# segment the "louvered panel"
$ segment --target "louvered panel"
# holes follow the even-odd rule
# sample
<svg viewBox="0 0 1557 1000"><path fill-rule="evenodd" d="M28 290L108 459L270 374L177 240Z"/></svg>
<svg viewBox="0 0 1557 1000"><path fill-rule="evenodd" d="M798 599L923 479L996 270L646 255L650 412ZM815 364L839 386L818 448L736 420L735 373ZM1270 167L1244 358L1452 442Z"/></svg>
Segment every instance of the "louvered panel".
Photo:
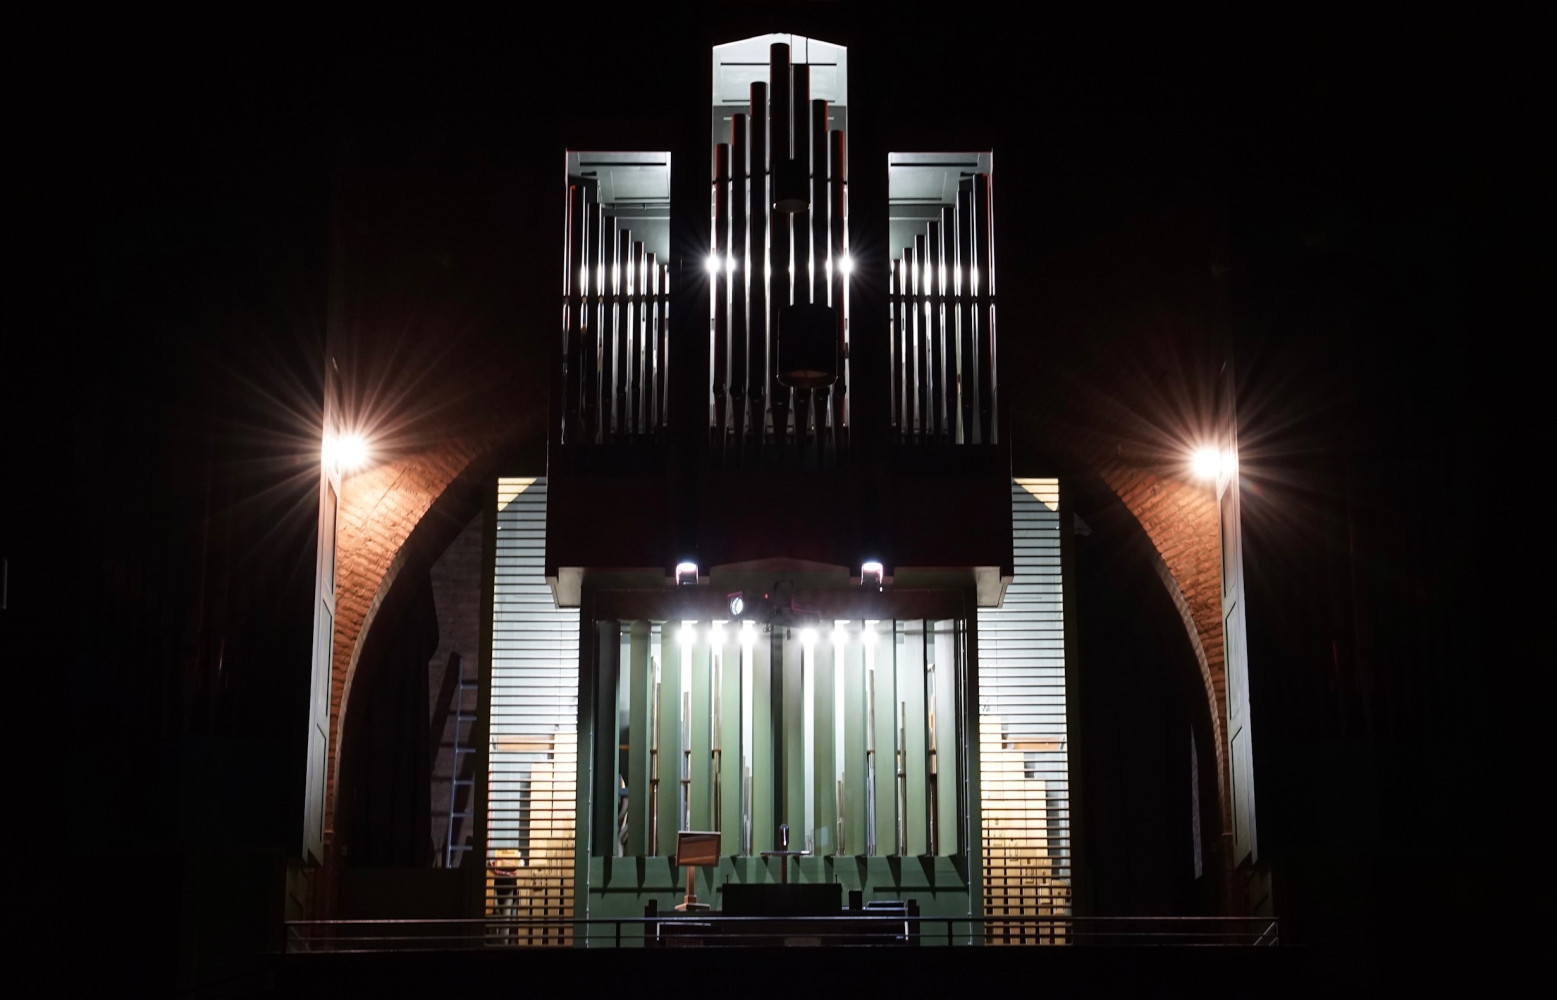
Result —
<svg viewBox="0 0 1557 1000"><path fill-rule="evenodd" d="M570 932L556 926L525 926L527 918L573 916L577 762L578 610L556 610L544 574L544 534L546 490L545 479L504 479L499 481L494 599L488 791L488 915L518 921L493 925L493 943L553 945L570 942Z"/></svg>
<svg viewBox="0 0 1557 1000"><path fill-rule="evenodd" d="M1001 608L979 611L980 760L984 907L987 941L992 944L1064 943L1065 934L1053 927L1001 921L1001 917L1061 916L1070 914L1070 829L1058 481L1014 480L1012 490L1014 577Z"/></svg>

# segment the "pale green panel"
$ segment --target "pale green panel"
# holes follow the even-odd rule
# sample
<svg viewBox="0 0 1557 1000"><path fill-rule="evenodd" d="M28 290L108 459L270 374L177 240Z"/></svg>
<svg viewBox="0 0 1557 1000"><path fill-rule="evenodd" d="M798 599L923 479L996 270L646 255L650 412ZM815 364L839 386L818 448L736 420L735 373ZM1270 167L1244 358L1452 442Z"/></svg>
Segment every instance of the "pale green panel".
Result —
<svg viewBox="0 0 1557 1000"><path fill-rule="evenodd" d="M754 855L773 848L776 823L773 813L773 770L771 757L773 744L771 682L772 662L767 636L760 634L752 649L753 731L754 761L748 762L751 771L752 851Z"/></svg>
<svg viewBox="0 0 1557 1000"><path fill-rule="evenodd" d="M895 786L896 672L895 665L898 653L892 622L878 623L879 635L875 666L874 702L870 709L875 751L874 772L875 814L870 820L875 830L877 856L895 854L895 823L894 814Z"/></svg>
<svg viewBox="0 0 1557 1000"><path fill-rule="evenodd" d="M937 801L938 840L936 853L940 855L956 855L961 850L958 841L957 760L961 739L957 731L956 706L956 685L961 672L957 655L959 647L956 621L938 622L934 645L935 683L935 729L938 766Z"/></svg>
<svg viewBox="0 0 1557 1000"><path fill-rule="evenodd" d="M902 640L897 646L898 656L896 665L898 713L894 735L901 755L900 766L903 772L894 808L902 808L908 856L924 855L927 851L928 812L925 791L926 759L924 677L927 646L923 630L928 623L916 621L898 624Z"/></svg>
<svg viewBox="0 0 1557 1000"><path fill-rule="evenodd" d="M658 848L653 853L657 856L673 855L675 847L675 833L679 826L680 764L680 652L676 636L680 622L666 622L661 625L658 646L660 669L659 698L659 715L657 728L659 773L656 816L658 821Z"/></svg>
<svg viewBox="0 0 1557 1000"><path fill-rule="evenodd" d="M819 854L835 854L836 806L834 756L833 746L834 742L835 695L834 686L835 662L834 645L825 639L817 643L815 655L815 769L812 793L814 797L816 824L813 836L815 851Z"/></svg>
<svg viewBox="0 0 1557 1000"><path fill-rule="evenodd" d="M643 736L648 733L652 692L648 660L650 650L648 624L643 622L633 622L624 629L630 637L622 668L628 675L630 703L629 776L628 780L629 804L626 855L635 856L647 853L647 823L651 765L648 740Z"/></svg>
<svg viewBox="0 0 1557 1000"><path fill-rule="evenodd" d="M700 623L697 628L697 640L692 649L691 716L689 728L691 737L690 773L691 777L691 822L689 829L706 831L713 828L711 817L711 721L712 689L710 648L707 640L708 628L706 624Z"/></svg>
<svg viewBox="0 0 1557 1000"><path fill-rule="evenodd" d="M775 725L782 724L784 736L783 743L782 797L785 813L777 822L790 824L790 850L802 850L805 844L802 736L802 669L801 644L797 637L781 644L783 663L783 699L781 720L775 720Z"/></svg>
<svg viewBox="0 0 1557 1000"><path fill-rule="evenodd" d="M730 856L739 850L740 806L740 698L739 643L731 640L736 633L727 627L725 631L725 641L721 648L718 737L721 807L719 811L717 829L722 833L721 852Z"/></svg>
<svg viewBox="0 0 1557 1000"><path fill-rule="evenodd" d="M864 816L865 745L864 672L864 657L861 643L853 642L846 648L843 666L845 687L844 768L845 798L844 848L848 855L865 855Z"/></svg>

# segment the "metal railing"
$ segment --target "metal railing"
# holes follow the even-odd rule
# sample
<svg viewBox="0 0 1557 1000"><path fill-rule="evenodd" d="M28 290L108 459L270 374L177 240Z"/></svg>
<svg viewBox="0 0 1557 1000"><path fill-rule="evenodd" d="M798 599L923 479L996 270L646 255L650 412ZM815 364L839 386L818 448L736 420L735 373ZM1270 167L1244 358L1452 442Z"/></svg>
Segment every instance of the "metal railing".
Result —
<svg viewBox="0 0 1557 1000"><path fill-rule="evenodd" d="M741 947L800 946L888 947L892 946L969 947L989 945L1236 948L1271 947L1280 945L1278 920L1266 917L1189 917L921 916L844 914L822 917L725 916L711 913L682 916L594 918L314 920L286 922L287 954L329 953L444 952L535 947L564 948L630 948L678 946L690 944Z"/></svg>

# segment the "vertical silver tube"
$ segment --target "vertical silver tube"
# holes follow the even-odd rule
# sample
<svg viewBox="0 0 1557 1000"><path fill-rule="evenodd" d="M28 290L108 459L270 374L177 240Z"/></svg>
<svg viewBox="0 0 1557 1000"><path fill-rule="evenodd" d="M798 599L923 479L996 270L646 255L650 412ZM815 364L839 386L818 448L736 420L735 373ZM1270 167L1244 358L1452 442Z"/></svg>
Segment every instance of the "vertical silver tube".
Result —
<svg viewBox="0 0 1557 1000"><path fill-rule="evenodd" d="M722 631L710 632L710 794L711 830L722 831L722 718L723 642Z"/></svg>
<svg viewBox="0 0 1557 1000"><path fill-rule="evenodd" d="M656 253L646 253L645 270L645 303L646 313L645 336L645 433L657 434L660 429L659 415L661 403L659 391L659 371L661 362L659 346L660 313L659 294L659 266Z"/></svg>
<svg viewBox="0 0 1557 1000"><path fill-rule="evenodd" d="M899 708L895 759L896 775L895 826L896 834L896 854L901 857L908 854L907 837L907 784L906 761L906 701L899 701Z"/></svg>
<svg viewBox="0 0 1557 1000"><path fill-rule="evenodd" d="M628 419L629 353L631 330L631 309L630 282L632 237L630 231L622 229L618 231L617 262L614 277L617 290L614 333L616 358L615 367L614 429L618 439L626 437L629 427Z"/></svg>
<svg viewBox="0 0 1557 1000"><path fill-rule="evenodd" d="M630 377L628 408L629 412L629 432L635 436L643 432L643 407L644 389L646 312L648 299L645 293L645 249L642 241L633 241L629 267L631 302L630 349L628 353L628 370Z"/></svg>
<svg viewBox="0 0 1557 1000"><path fill-rule="evenodd" d="M602 226L604 282L605 289L601 352L601 383L600 440L609 441L615 428L614 409L616 377L616 346L621 324L618 289L621 267L619 254L620 234L613 217L607 216Z"/></svg>
<svg viewBox="0 0 1557 1000"><path fill-rule="evenodd" d="M650 685L651 695L649 710L649 761L648 834L648 854L653 857L659 854L658 825L659 746L659 711L661 692L661 680L658 656L651 654L650 667L652 680Z"/></svg>
<svg viewBox="0 0 1557 1000"><path fill-rule="evenodd" d="M748 335L747 288L750 278L746 249L748 212L747 189L748 177L747 116L738 112L732 116L732 137L731 148L732 164L730 246L727 252L735 270L731 277L731 368L729 381L731 401L732 445L736 458L740 457L745 439Z"/></svg>
<svg viewBox="0 0 1557 1000"><path fill-rule="evenodd" d="M926 226L925 251L922 267L929 364L930 440L941 440L944 427L943 415L945 391L944 374L944 353L940 319L940 298L938 294L940 273L940 226L933 221Z"/></svg>
<svg viewBox="0 0 1557 1000"><path fill-rule="evenodd" d="M770 215L769 244L769 331L768 360L770 404L775 444L781 446L787 438L790 390L778 380L777 346L780 310L791 303L791 216L774 210ZM790 58L789 45L782 43L770 45L769 90L770 105L769 138L770 180L768 198L770 207L777 197L782 174L790 169L790 158L792 154Z"/></svg>
<svg viewBox="0 0 1557 1000"><path fill-rule="evenodd" d="M901 258L890 263L888 282L889 316L889 333L888 344L890 383L890 416L891 430L894 437L901 439L903 427L902 402L902 371L904 327L905 319L902 302L902 269Z"/></svg>
<svg viewBox="0 0 1557 1000"><path fill-rule="evenodd" d="M816 796L815 791L815 638L813 633L811 639L804 639L802 643L801 672L801 740L802 766L801 771L803 840L807 851L814 850Z"/></svg>
<svg viewBox="0 0 1557 1000"><path fill-rule="evenodd" d="M691 733L691 696L689 691L683 689L680 700L681 706L680 732L681 744L680 793L680 829L692 829L691 818L691 760L693 753Z"/></svg>
<svg viewBox="0 0 1557 1000"><path fill-rule="evenodd" d="M753 648L756 638L754 624L745 621L740 628L740 669L741 739L740 756L742 791L741 798L740 854L750 856L753 851L753 813L754 799L753 762L755 738L754 731Z"/></svg>
<svg viewBox="0 0 1557 1000"><path fill-rule="evenodd" d="M958 443L959 411L961 390L957 365L958 349L954 300L951 285L954 276L956 245L955 212L951 206L943 206L938 227L938 241L936 255L938 259L936 310L937 334L941 345L944 418L943 439L949 443Z"/></svg>
<svg viewBox="0 0 1557 1000"><path fill-rule="evenodd" d="M970 290L972 265L972 180L965 179L960 182L956 205L956 253L954 265L954 276L956 311L956 326L959 344L959 372L961 383L961 412L964 441L968 443L983 443L977 432L975 417L979 389Z"/></svg>
<svg viewBox="0 0 1557 1000"><path fill-rule="evenodd" d="M713 297L713 336L712 369L713 424L711 441L715 456L722 454L725 444L726 406L726 381L728 365L729 316L729 277L726 262L728 255L729 200L728 196L730 147L728 143L718 143L715 152L714 206L714 232L711 240L710 281Z"/></svg>
<svg viewBox="0 0 1557 1000"><path fill-rule="evenodd" d="M807 304L811 302L812 220L814 215L810 201L810 109L809 64L799 63L792 66L791 140L790 183L801 192L804 207L794 212L791 223L792 243L791 262L793 287L790 300L795 304ZM803 449L809 438L813 389L798 388L792 393L797 447ZM781 336L789 335L781 330Z"/></svg>
<svg viewBox="0 0 1557 1000"><path fill-rule="evenodd" d="M829 274L832 261L830 253L829 204L827 193L828 143L827 101L813 98L810 102L810 140L808 144L811 158L810 185L811 220L809 241L811 246L810 302L821 305L828 304ZM815 427L819 456L827 440L827 416L830 411L830 387L822 386L813 393Z"/></svg>
<svg viewBox="0 0 1557 1000"><path fill-rule="evenodd" d="M845 219L846 206L844 134L840 129L829 132L829 235L831 270L831 286L830 300L838 322L836 361L837 381L832 394L833 422L834 445L841 450L847 448L847 375L846 326L848 276L846 272L846 242Z"/></svg>
<svg viewBox="0 0 1557 1000"><path fill-rule="evenodd" d="M668 264L661 263L659 273L657 299L659 318L659 344L658 348L659 366L657 393L660 401L660 410L658 416L658 426L662 431L667 427L669 410L668 391L670 366L673 360L669 351L671 318L669 306L670 298L670 273Z"/></svg>
<svg viewBox="0 0 1557 1000"><path fill-rule="evenodd" d="M875 736L875 640L872 622L867 622L864 638L864 659L865 715L864 724L865 746L865 759L864 832L867 856L875 856L877 852L876 823L877 808L876 793Z"/></svg>
<svg viewBox="0 0 1557 1000"><path fill-rule="evenodd" d="M936 707L935 663L928 662L925 670L926 724L926 740L927 752L926 773L927 777L928 853L934 855L938 853L938 834L939 820L938 797L938 763L935 707Z"/></svg>
<svg viewBox="0 0 1557 1000"><path fill-rule="evenodd" d="M750 85L750 227L748 248L742 264L748 275L749 299L749 341L747 353L750 418L750 426L755 452L760 453L763 438L765 414L768 343L771 333L769 326L768 232L767 219L771 204L769 193L767 84L759 81Z"/></svg>
<svg viewBox="0 0 1557 1000"><path fill-rule="evenodd" d="M590 263L589 272L590 290L586 307L590 325L584 339L583 379L585 384L583 404L584 443L595 443L598 439L600 416L599 398L600 388L600 369L605 343L605 326L608 320L605 302L606 235L612 228L607 222L603 208L597 202L588 216L590 231L588 251Z"/></svg>
<svg viewBox="0 0 1557 1000"><path fill-rule="evenodd" d="M832 701L834 727L832 744L834 764L835 814L835 854L841 856L846 855L846 681L846 652L847 635L844 628L847 622L835 622L833 637L833 668L834 688Z"/></svg>
<svg viewBox="0 0 1557 1000"><path fill-rule="evenodd" d="M988 176L979 173L973 179L973 298L977 320L979 364L979 423L982 443L993 443L995 439L995 385L992 282L992 274Z"/></svg>
<svg viewBox="0 0 1557 1000"><path fill-rule="evenodd" d="M565 333L562 380L563 410L561 434L563 442L571 444L578 441L581 401L583 389L581 366L583 357L582 339L588 328L584 312L586 296L588 229L586 218L588 207L588 187L580 183L570 186L568 218L568 248L565 283Z"/></svg>
<svg viewBox="0 0 1557 1000"><path fill-rule="evenodd" d="M914 340L914 365L915 441L926 441L930 430L929 409L929 333L925 310L926 266L925 236L919 233L914 239L912 251L912 305Z"/></svg>
<svg viewBox="0 0 1557 1000"><path fill-rule="evenodd" d="M809 65L803 63L792 66L793 89L791 111L793 122L792 131L792 167L806 199L805 206L794 213L793 260L793 302L800 305L812 302L813 223L816 205L812 200L811 119L813 104L810 98Z"/></svg>

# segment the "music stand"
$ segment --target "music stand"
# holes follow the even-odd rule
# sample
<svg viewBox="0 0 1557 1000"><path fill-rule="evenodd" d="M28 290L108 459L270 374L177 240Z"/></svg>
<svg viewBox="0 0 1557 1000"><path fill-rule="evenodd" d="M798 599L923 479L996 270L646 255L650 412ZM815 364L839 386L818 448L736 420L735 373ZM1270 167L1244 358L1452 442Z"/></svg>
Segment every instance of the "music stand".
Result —
<svg viewBox="0 0 1557 1000"><path fill-rule="evenodd" d="M720 832L682 831L677 833L676 864L686 868L687 887L684 902L674 907L677 912L706 912L712 909L711 905L698 902L695 892L695 866L719 864Z"/></svg>

